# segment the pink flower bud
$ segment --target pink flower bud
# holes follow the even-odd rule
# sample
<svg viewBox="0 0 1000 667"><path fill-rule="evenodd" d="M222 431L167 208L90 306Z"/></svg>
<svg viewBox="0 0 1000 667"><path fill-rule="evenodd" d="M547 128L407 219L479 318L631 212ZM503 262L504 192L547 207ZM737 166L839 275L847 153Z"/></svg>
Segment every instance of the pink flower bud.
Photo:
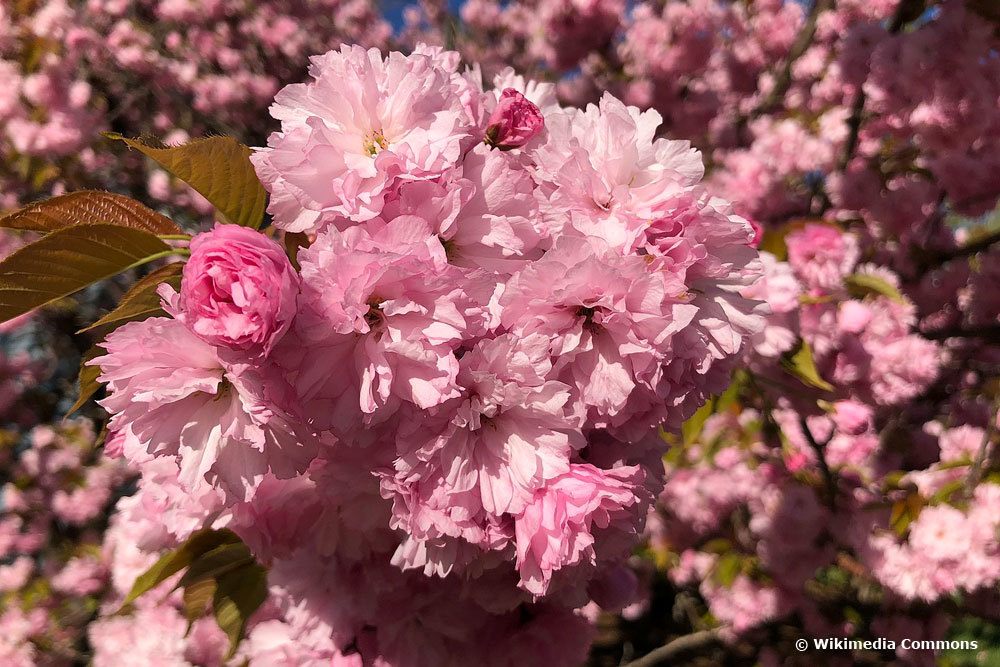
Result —
<svg viewBox="0 0 1000 667"><path fill-rule="evenodd" d="M764 230L762 225L752 218L748 217L746 219L753 231L753 236L749 244L750 245L755 248L759 247L763 239Z"/></svg>
<svg viewBox="0 0 1000 667"><path fill-rule="evenodd" d="M541 131L544 126L544 119L538 107L515 89L507 88L502 93L497 105L489 119L486 134L486 141L492 146L502 149L510 149L522 146Z"/></svg>
<svg viewBox="0 0 1000 667"><path fill-rule="evenodd" d="M229 224L219 224L211 231L196 236L190 244L191 256L184 268L178 315L192 331L210 344L239 349L257 348L267 353L288 328L295 311L298 279L282 248L274 241L251 229Z"/></svg>

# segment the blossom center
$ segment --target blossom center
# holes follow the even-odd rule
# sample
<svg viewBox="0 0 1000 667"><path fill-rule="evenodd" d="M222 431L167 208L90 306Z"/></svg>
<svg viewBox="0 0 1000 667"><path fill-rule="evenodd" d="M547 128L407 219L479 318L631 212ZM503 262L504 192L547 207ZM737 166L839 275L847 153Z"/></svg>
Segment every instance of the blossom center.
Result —
<svg viewBox="0 0 1000 667"><path fill-rule="evenodd" d="M382 150L388 148L388 142L385 137L382 129L373 130L366 134L364 140L364 150L369 156L374 157Z"/></svg>
<svg viewBox="0 0 1000 667"><path fill-rule="evenodd" d="M369 309L364 316L364 318L370 329L376 329L384 320L384 315L381 310L381 306L383 302L379 297L371 297L368 301Z"/></svg>

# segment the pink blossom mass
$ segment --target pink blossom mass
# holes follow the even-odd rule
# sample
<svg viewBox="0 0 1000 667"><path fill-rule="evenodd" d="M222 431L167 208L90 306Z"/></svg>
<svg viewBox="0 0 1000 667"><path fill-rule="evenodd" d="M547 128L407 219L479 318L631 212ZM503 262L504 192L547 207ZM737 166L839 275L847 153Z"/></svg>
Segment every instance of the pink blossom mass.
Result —
<svg viewBox="0 0 1000 667"><path fill-rule="evenodd" d="M1000 664L1000 10L989 0L408 0L20 0L0 3L0 667L651 667L658 665L957 667Z"/></svg>

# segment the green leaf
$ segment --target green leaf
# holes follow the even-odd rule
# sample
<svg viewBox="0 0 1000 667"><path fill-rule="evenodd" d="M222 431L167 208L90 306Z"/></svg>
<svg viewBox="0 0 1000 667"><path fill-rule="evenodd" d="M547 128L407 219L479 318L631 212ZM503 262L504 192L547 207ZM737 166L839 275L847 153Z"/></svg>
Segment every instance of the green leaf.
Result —
<svg viewBox="0 0 1000 667"><path fill-rule="evenodd" d="M225 660L232 658L243 635L248 619L263 603L267 596L267 585L266 570L258 564L252 564L222 575L216 581L216 589L213 599L213 608L217 623L229 638L230 648Z"/></svg>
<svg viewBox="0 0 1000 667"><path fill-rule="evenodd" d="M191 564L179 582L177 587L185 587L209 579L215 579L229 572L253 563L254 559L248 547L241 542L223 544L200 555Z"/></svg>
<svg viewBox="0 0 1000 667"><path fill-rule="evenodd" d="M189 585L184 589L183 596L183 612L185 617L188 622L188 630L193 623L204 615L215 594L216 588L216 583L214 579L206 579Z"/></svg>
<svg viewBox="0 0 1000 667"><path fill-rule="evenodd" d="M953 495L963 490L965 485L965 479L958 479L950 482L944 485L934 493L929 500L930 504L950 503Z"/></svg>
<svg viewBox="0 0 1000 667"><path fill-rule="evenodd" d="M843 282L847 288L849 293L856 298L863 298L870 295L879 295L884 296L901 303L905 300L903 296L896 287L884 279L875 275L857 273L846 277Z"/></svg>
<svg viewBox="0 0 1000 667"><path fill-rule="evenodd" d="M910 525L919 515L925 504L924 500L918 493L914 493L908 495L904 498L895 502L892 506L890 514L890 526L897 535L901 536L905 535Z"/></svg>
<svg viewBox="0 0 1000 667"><path fill-rule="evenodd" d="M722 586L727 588L731 587L737 576L743 571L743 565L740 555L736 553L731 552L721 555L718 559L712 572L712 577L715 582Z"/></svg>
<svg viewBox="0 0 1000 667"><path fill-rule="evenodd" d="M111 324L122 324L126 322L144 319L151 316L163 313L160 298L156 291L158 286L163 283L171 284L175 289L179 289L184 264L180 262L174 262L165 265L154 271L135 283L121 299L117 307L90 325L82 329L78 333L87 331Z"/></svg>
<svg viewBox="0 0 1000 667"><path fill-rule="evenodd" d="M266 204L266 192L261 184L249 159L251 150L231 137L212 137L195 140L183 145L172 147L156 147L113 133L104 133L107 138L122 141L155 161L172 174L185 182L207 199L232 223L256 229L261 225Z"/></svg>
<svg viewBox="0 0 1000 667"><path fill-rule="evenodd" d="M173 575L192 564L197 558L221 545L235 543L240 541L236 535L230 531L225 529L219 530L203 529L194 533L188 540L178 547L164 555L145 572L137 578L131 590L123 602L123 606L128 605L142 595L160 584Z"/></svg>
<svg viewBox="0 0 1000 667"><path fill-rule="evenodd" d="M0 263L0 321L6 321L71 294L87 286L152 260L170 255L174 251L164 242L148 231L107 224L72 226L57 230L35 242L19 249Z"/></svg>
<svg viewBox="0 0 1000 667"><path fill-rule="evenodd" d="M739 406L740 397L750 381L748 372L740 369L734 372L732 380L729 386L718 397L716 401L716 409L720 412L727 411Z"/></svg>
<svg viewBox="0 0 1000 667"><path fill-rule="evenodd" d="M148 208L139 202L126 196L108 192L84 190L50 198L39 202L33 203L0 217L0 227L45 233L57 231L71 226L101 224L113 225L146 231L158 235L170 235L182 233L181 229L168 218Z"/></svg>
<svg viewBox="0 0 1000 667"><path fill-rule="evenodd" d="M85 363L103 354L105 351L97 346L93 346L82 356L78 377L78 397L76 401L66 413L67 417L78 410L101 388L101 384L97 379L101 372L99 366L89 366Z"/></svg>
<svg viewBox="0 0 1000 667"><path fill-rule="evenodd" d="M807 385L826 391L831 391L835 388L820 376L816 367L811 348L806 340L800 339L797 346L782 356L781 363L783 369Z"/></svg>
<svg viewBox="0 0 1000 667"><path fill-rule="evenodd" d="M715 397L710 397L695 413L682 424L682 440L684 445L694 444L700 435L706 420L713 414L715 407Z"/></svg>
<svg viewBox="0 0 1000 667"><path fill-rule="evenodd" d="M723 554L732 551L733 547L732 542L725 538L714 538L701 546L700 550L708 553Z"/></svg>

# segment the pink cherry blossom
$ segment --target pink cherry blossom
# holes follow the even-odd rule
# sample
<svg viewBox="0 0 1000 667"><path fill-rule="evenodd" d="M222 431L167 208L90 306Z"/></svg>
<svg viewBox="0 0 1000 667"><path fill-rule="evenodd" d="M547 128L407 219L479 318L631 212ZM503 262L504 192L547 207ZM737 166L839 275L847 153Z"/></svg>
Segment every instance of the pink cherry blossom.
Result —
<svg viewBox="0 0 1000 667"><path fill-rule="evenodd" d="M184 268L184 277L180 294L176 297L168 287L160 293L170 304L171 313L209 344L241 350L261 350L266 356L289 327L295 312L298 280L282 248L272 240L251 229L226 224L216 226L213 230L196 236L190 244L191 256Z"/></svg>

